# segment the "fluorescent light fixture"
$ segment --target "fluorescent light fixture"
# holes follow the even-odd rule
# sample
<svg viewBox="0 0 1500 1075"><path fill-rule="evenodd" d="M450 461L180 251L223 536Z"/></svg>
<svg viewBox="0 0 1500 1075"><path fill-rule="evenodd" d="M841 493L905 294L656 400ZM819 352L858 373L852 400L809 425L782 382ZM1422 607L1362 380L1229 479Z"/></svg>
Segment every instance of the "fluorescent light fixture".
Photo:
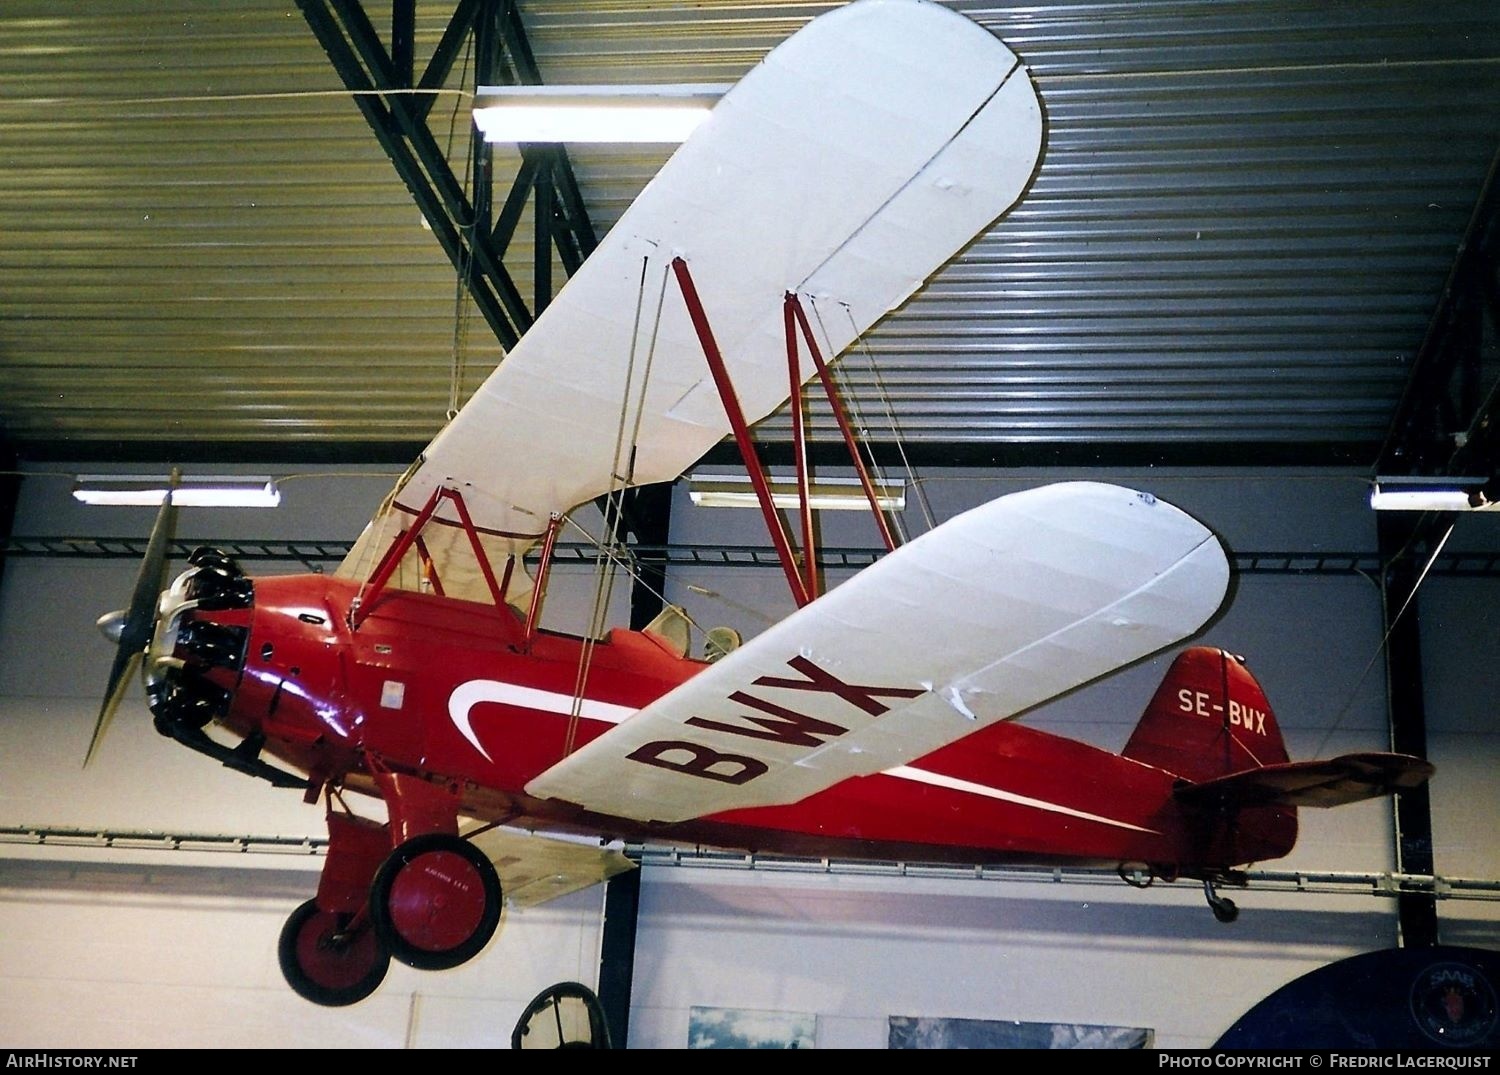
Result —
<svg viewBox="0 0 1500 1075"><path fill-rule="evenodd" d="M182 476L173 495L173 504L185 507L277 507L280 502L279 490L271 476L234 475L230 476ZM161 504L170 486L168 475L78 475L73 490L74 498L86 504L101 506L156 506Z"/></svg>
<svg viewBox="0 0 1500 1075"><path fill-rule="evenodd" d="M707 118L713 106L729 87L722 84L681 84L654 86L481 86L475 96L474 121L488 143L681 143Z"/></svg>
<svg viewBox="0 0 1500 1075"><path fill-rule="evenodd" d="M689 495L695 505L706 507L759 507L759 502L748 475L689 475ZM869 501L859 480L852 478L822 478L810 481L809 504L815 510L869 510ZM792 478L769 478L773 503L777 508L798 509L801 503L796 480ZM904 483L874 482L877 502L882 510L901 511L906 507Z"/></svg>
<svg viewBox="0 0 1500 1075"><path fill-rule="evenodd" d="M1372 487L1370 503L1374 510L1458 512L1496 510L1500 504L1488 499L1484 489L1489 479L1481 477L1393 477L1376 477Z"/></svg>

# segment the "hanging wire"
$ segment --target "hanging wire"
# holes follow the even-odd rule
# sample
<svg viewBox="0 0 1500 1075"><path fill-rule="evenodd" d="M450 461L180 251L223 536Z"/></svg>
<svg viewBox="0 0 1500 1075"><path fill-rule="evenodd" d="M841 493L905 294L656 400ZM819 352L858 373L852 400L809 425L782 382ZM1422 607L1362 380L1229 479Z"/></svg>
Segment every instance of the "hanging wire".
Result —
<svg viewBox="0 0 1500 1075"><path fill-rule="evenodd" d="M1385 652L1396 627L1415 599L1420 588L1442 552L1457 523L1456 517L1450 523L1428 558L1402 605L1391 618L1388 626L1374 652L1349 691L1349 696L1320 741L1315 756L1322 756L1330 740L1354 705L1360 688L1371 670ZM1390 565L1406 555L1415 539L1411 538L1390 560L1382 572L1381 586L1382 602L1386 592L1385 581Z"/></svg>
<svg viewBox="0 0 1500 1075"><path fill-rule="evenodd" d="M463 382L465 377L469 326L469 305L465 300L473 281L473 250L478 219L472 219L459 226L469 234L463 248L455 284L454 325L451 346L450 387L446 419L451 422L457 415L460 408ZM450 116L448 138L444 156L451 160L457 125L457 117L463 98L459 97ZM471 137L466 151L464 172L466 187L465 192L472 200L474 192L466 186L473 176L474 143ZM471 35L466 41L459 86L461 92L466 83L473 44Z"/></svg>
<svg viewBox="0 0 1500 1075"><path fill-rule="evenodd" d="M636 415L627 441L626 432L631 407L641 323L645 304L649 257L643 257L625 374L625 387L621 394L621 404L603 520L605 539L617 549L624 513L624 498L634 479L635 454L655 350L666 283L664 270L646 354L643 374L635 401ZM569 756L574 748L581 710L597 639L602 632L619 559L612 555L598 557L595 575L595 588L589 626L581 649L563 755ZM630 574L633 580L643 585L637 572L632 568Z"/></svg>
<svg viewBox="0 0 1500 1075"><path fill-rule="evenodd" d="M656 308L647 350L646 361L636 406L636 415L631 435L632 454L629 477L633 480L634 468L634 449L638 442L645 409L645 399L652 372L664 303L664 298L670 271L670 263L664 263L656 303Z"/></svg>

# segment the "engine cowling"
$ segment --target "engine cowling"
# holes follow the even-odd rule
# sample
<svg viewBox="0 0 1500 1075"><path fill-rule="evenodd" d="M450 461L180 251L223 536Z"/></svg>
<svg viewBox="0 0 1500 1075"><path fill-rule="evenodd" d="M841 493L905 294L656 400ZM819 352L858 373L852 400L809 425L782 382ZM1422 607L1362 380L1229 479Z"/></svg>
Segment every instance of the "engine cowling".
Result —
<svg viewBox="0 0 1500 1075"><path fill-rule="evenodd" d="M216 549L200 547L189 558L190 567L160 596L155 634L147 657L147 699L159 733L175 737L174 728L198 729L228 712L233 690L208 677L218 669L236 674L244 665L249 626L200 618L201 612L251 609L254 598L254 584L233 559Z"/></svg>

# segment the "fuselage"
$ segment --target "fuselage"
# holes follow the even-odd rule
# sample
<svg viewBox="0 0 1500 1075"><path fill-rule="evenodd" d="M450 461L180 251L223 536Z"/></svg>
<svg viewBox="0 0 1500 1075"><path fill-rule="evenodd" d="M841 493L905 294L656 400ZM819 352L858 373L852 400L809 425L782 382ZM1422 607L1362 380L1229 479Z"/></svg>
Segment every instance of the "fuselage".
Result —
<svg viewBox="0 0 1500 1075"><path fill-rule="evenodd" d="M204 676L232 693L219 723L240 737L264 736L264 750L322 782L372 791L371 773L381 770L419 775L458 790L465 814L487 820L536 825L630 840L673 841L763 852L929 862L1141 863L1185 873L1277 857L1289 851L1296 832L1294 811L1259 811L1255 824L1223 825L1221 817L1183 808L1173 797L1175 774L1094 747L1006 720L905 765L845 781L794 804L730 811L668 826L594 814L575 805L528 795L524 788L540 773L707 667L646 633L617 629L595 642L539 630L528 640L523 622L512 610L430 594L388 590L350 626L350 607L361 594L358 582L309 575L258 578L250 608L185 616L246 628L242 666L209 670Z"/></svg>

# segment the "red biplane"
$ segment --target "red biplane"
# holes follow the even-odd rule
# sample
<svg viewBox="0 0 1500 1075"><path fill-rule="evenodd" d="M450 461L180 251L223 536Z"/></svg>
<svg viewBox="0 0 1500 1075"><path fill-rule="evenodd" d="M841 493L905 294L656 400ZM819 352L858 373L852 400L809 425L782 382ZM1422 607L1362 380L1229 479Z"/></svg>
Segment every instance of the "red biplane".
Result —
<svg viewBox="0 0 1500 1075"><path fill-rule="evenodd" d="M820 595L804 466L798 465L803 549L797 553L754 454L749 427L819 378L843 421L827 365L1011 206L1030 182L1042 144L1041 107L1027 71L1005 45L964 17L922 0L861 0L811 21L741 81L664 167L518 345L408 471L336 574L249 579L227 556L204 548L163 591L172 498L165 501L129 608L108 618L119 644L91 755L136 664L159 731L232 767L326 802L329 847L317 894L290 917L281 939L282 966L293 989L319 1004L353 1004L378 986L392 957L417 968L455 967L484 948L501 917L501 882L479 832L494 826L821 856L969 863L1087 863L1202 879L1217 915L1234 915L1214 889L1247 863L1285 856L1296 839L1296 810L1388 793L1427 778L1426 763L1383 753L1291 764L1269 704L1240 659L1207 647L1180 654L1121 755L1031 729L1008 718L1194 635L1221 606L1230 574L1222 546L1204 525L1146 493L1096 483L1061 483L1003 497L944 522ZM746 643L720 632L711 653L697 650L672 606L648 628L572 638L538 625L553 546L568 512L635 486L674 480L729 434L737 438L800 609ZM388 820L365 819L347 808L345 791L380 797Z"/></svg>

